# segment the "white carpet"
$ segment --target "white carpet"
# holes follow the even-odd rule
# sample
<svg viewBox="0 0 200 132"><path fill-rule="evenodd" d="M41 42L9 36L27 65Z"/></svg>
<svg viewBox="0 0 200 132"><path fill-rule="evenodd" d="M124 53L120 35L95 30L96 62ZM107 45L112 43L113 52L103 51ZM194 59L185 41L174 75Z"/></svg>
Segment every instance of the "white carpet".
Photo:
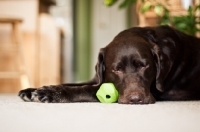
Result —
<svg viewBox="0 0 200 132"><path fill-rule="evenodd" d="M156 104L146 105L120 105L116 103L112 104L90 103L71 103L49 104L27 102L23 102L17 95L4 95L0 94L0 132L200 132L200 101L174 102L157 102Z"/></svg>

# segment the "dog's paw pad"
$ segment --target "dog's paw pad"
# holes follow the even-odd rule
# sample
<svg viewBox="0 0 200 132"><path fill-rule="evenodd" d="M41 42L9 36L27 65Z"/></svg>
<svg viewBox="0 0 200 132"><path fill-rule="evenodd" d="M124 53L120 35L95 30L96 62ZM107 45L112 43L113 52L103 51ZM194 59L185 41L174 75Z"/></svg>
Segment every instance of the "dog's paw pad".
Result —
<svg viewBox="0 0 200 132"><path fill-rule="evenodd" d="M36 90L32 88L28 88L30 89L21 90L18 95L22 100L27 101L31 101L31 93Z"/></svg>
<svg viewBox="0 0 200 132"><path fill-rule="evenodd" d="M31 92L31 101L38 102L40 102L38 98L38 94L35 90L34 92Z"/></svg>
<svg viewBox="0 0 200 132"><path fill-rule="evenodd" d="M25 93L21 92L17 95L21 97L19 98L23 98L25 95Z"/></svg>
<svg viewBox="0 0 200 132"><path fill-rule="evenodd" d="M21 93L20 95L19 93L20 98L24 100L25 101L30 101L30 100L25 93Z"/></svg>
<svg viewBox="0 0 200 132"><path fill-rule="evenodd" d="M43 98L42 96L39 100L44 103L49 103L50 102L49 97L45 96Z"/></svg>

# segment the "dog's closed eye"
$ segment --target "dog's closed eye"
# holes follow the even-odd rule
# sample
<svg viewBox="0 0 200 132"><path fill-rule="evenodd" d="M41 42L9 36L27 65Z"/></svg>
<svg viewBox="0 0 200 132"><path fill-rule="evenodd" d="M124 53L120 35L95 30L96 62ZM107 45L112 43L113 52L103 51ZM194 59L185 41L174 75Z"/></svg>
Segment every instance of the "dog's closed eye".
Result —
<svg viewBox="0 0 200 132"><path fill-rule="evenodd" d="M124 67L122 64L119 64L115 66L112 71L113 72L116 74L118 74L123 73Z"/></svg>
<svg viewBox="0 0 200 132"><path fill-rule="evenodd" d="M122 71L123 69L122 65L116 65L118 66L114 69L117 71Z"/></svg>
<svg viewBox="0 0 200 132"><path fill-rule="evenodd" d="M145 65L141 62L134 62L134 66L137 68L145 67Z"/></svg>

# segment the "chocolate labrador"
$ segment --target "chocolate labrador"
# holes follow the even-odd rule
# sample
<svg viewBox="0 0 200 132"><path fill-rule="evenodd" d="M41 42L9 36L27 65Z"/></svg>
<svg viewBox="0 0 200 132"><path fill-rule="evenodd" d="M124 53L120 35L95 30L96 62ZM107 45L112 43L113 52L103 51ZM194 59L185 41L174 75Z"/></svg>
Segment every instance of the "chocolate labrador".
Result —
<svg viewBox="0 0 200 132"><path fill-rule="evenodd" d="M111 82L115 85L119 93L118 103L125 104L148 104L155 103L156 100L200 100L200 39L187 35L168 26L159 26L157 27L136 27L123 31L116 36L110 44L100 50L98 57L98 61L95 68L96 70L96 75L91 81L77 84L65 84L45 86L38 88L28 88L19 92L19 96L25 101L35 101L48 103L73 102L94 102L98 101L96 93L102 83Z"/></svg>

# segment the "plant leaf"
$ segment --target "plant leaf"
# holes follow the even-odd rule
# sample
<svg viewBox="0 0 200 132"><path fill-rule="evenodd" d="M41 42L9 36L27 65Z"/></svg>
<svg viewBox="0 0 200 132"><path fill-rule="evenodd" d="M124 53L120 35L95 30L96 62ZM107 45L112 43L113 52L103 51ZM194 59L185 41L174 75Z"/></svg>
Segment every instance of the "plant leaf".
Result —
<svg viewBox="0 0 200 132"><path fill-rule="evenodd" d="M119 6L119 8L123 8L129 6L130 6L135 3L136 3L137 0L124 0Z"/></svg>
<svg viewBox="0 0 200 132"><path fill-rule="evenodd" d="M200 4L196 6L195 7L194 12L196 12L199 8L200 10Z"/></svg>
<svg viewBox="0 0 200 132"><path fill-rule="evenodd" d="M149 10L150 10L151 6L149 3L144 4L141 8L141 12L144 13Z"/></svg>
<svg viewBox="0 0 200 132"><path fill-rule="evenodd" d="M161 5L157 5L154 7L154 11L157 15L161 16L163 12L163 7Z"/></svg>
<svg viewBox="0 0 200 132"><path fill-rule="evenodd" d="M104 0L103 4L107 6L111 6L117 2L119 0Z"/></svg>

